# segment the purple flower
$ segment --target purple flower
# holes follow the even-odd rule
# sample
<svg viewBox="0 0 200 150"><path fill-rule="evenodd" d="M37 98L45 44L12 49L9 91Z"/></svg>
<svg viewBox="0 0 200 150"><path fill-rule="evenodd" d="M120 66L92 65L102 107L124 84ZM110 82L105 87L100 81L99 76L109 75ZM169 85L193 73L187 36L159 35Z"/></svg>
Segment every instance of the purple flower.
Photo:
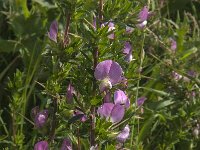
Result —
<svg viewBox="0 0 200 150"><path fill-rule="evenodd" d="M187 74L192 77L196 77L197 75L195 71L191 70L190 71L189 70Z"/></svg>
<svg viewBox="0 0 200 150"><path fill-rule="evenodd" d="M145 97L141 97L137 99L137 105L138 107L142 106L144 102L147 98Z"/></svg>
<svg viewBox="0 0 200 150"><path fill-rule="evenodd" d="M134 28L127 26L126 27L126 33L131 34L134 30Z"/></svg>
<svg viewBox="0 0 200 150"><path fill-rule="evenodd" d="M148 7L146 6L144 6L142 10L140 12L138 16L139 24L137 24L137 27L142 29L146 26L148 17L149 17Z"/></svg>
<svg viewBox="0 0 200 150"><path fill-rule="evenodd" d="M132 47L130 43L129 42L125 42L124 45L123 53L126 55L125 58L125 59L127 62L131 62L133 60L132 55Z"/></svg>
<svg viewBox="0 0 200 150"><path fill-rule="evenodd" d="M125 109L123 105L117 104L115 104L111 112L110 119L112 123L120 122L123 118L125 113Z"/></svg>
<svg viewBox="0 0 200 150"><path fill-rule="evenodd" d="M142 10L140 12L138 16L140 22L143 22L147 20L148 18L149 12L148 11L148 7L146 6L144 6Z"/></svg>
<svg viewBox="0 0 200 150"><path fill-rule="evenodd" d="M104 103L103 105L98 108L97 112L102 118L105 117L107 119L109 119L111 113L114 106L114 104L112 103Z"/></svg>
<svg viewBox="0 0 200 150"><path fill-rule="evenodd" d="M74 88L71 84L70 82L67 88L66 96L68 101L68 103L72 103L73 95L74 93L75 95L75 91Z"/></svg>
<svg viewBox="0 0 200 150"><path fill-rule="evenodd" d="M177 81L183 78L183 76L174 71L172 71L172 77L175 78L173 79Z"/></svg>
<svg viewBox="0 0 200 150"><path fill-rule="evenodd" d="M177 42L173 39L172 38L170 39L171 43L171 50L175 51L177 48Z"/></svg>
<svg viewBox="0 0 200 150"><path fill-rule="evenodd" d="M97 80L101 81L100 86L100 91L102 92L108 89L111 89L113 84L114 85L117 84L121 79L122 73L122 69L120 65L118 63L111 60L106 60L104 61L99 63L95 69L94 75Z"/></svg>
<svg viewBox="0 0 200 150"><path fill-rule="evenodd" d="M52 40L57 43L58 27L58 24L56 20L54 20L51 24L50 29L48 33L48 37Z"/></svg>
<svg viewBox="0 0 200 150"><path fill-rule="evenodd" d="M48 142L46 141L39 141L41 142L37 142L34 147L34 150L48 150L49 149L48 146Z"/></svg>
<svg viewBox="0 0 200 150"><path fill-rule="evenodd" d="M120 122L123 118L125 111L124 106L123 106L119 104L108 103L104 103L103 105L98 108L97 112L102 118L105 117L107 121L109 118L112 123Z"/></svg>
<svg viewBox="0 0 200 150"><path fill-rule="evenodd" d="M106 22L102 24L101 23L101 28L102 28L108 25L108 32L110 32L115 29L114 23L112 22L108 22L110 23ZM110 39L114 39L115 37L114 33L110 33L112 34L108 35L109 40Z"/></svg>
<svg viewBox="0 0 200 150"><path fill-rule="evenodd" d="M124 129L120 132L116 138L118 142L119 141L120 143L124 143L129 136L130 130L129 125L126 125Z"/></svg>
<svg viewBox="0 0 200 150"><path fill-rule="evenodd" d="M108 26L109 28L108 27L108 32L109 32L115 29L114 24L115 23L109 22ZM109 40L110 39L114 39L115 37L114 33L110 33L112 34L108 35Z"/></svg>
<svg viewBox="0 0 200 150"><path fill-rule="evenodd" d="M114 96L114 103L117 104L121 104L125 105L126 108L129 108L130 106L130 101L127 96L124 92L125 91L120 90L116 90L118 91L115 91Z"/></svg>
<svg viewBox="0 0 200 150"><path fill-rule="evenodd" d="M61 150L72 150L72 144L70 140L66 138L63 140L63 142L61 148Z"/></svg>
<svg viewBox="0 0 200 150"><path fill-rule="evenodd" d="M143 22L136 25L138 28L142 29L147 25L147 21L146 20L144 21Z"/></svg>
<svg viewBox="0 0 200 150"><path fill-rule="evenodd" d="M81 115L82 114L83 115L80 119L81 122L85 122L87 119L87 117L82 111L76 110L74 112L75 117L77 115Z"/></svg>
<svg viewBox="0 0 200 150"><path fill-rule="evenodd" d="M111 122L116 123L114 122L119 122L123 119L124 113L124 107L122 105L118 104L114 105L113 103L104 103L103 105L98 108L97 112L102 118L105 117L107 121L109 118Z"/></svg>
<svg viewBox="0 0 200 150"><path fill-rule="evenodd" d="M124 45L123 53L125 54L129 54L132 49L132 47L130 43L131 42L125 42Z"/></svg>
<svg viewBox="0 0 200 150"><path fill-rule="evenodd" d="M34 121L37 128L39 128L43 127L46 123L48 119L48 110L45 110L38 112L35 117Z"/></svg>

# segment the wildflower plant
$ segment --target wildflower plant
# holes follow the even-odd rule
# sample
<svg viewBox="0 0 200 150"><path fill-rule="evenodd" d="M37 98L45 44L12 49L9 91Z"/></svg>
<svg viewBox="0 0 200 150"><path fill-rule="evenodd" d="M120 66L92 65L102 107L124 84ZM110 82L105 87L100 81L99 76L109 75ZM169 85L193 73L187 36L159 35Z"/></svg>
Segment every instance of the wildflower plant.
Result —
<svg viewBox="0 0 200 150"><path fill-rule="evenodd" d="M170 149L199 148L199 124L200 96L199 65L199 29L198 14L192 16L188 13L182 13L178 11L175 18L171 17L174 11L170 10L171 2L158 1L104 0L89 1L77 0L58 0L44 1L32 0L34 1L2 2L2 18L6 18L7 34L0 36L0 53L2 53L1 68L5 67L0 75L2 93L0 96L2 104L0 114L0 140L0 149L23 149L46 150L54 149L69 150L83 150L150 149ZM192 11L196 10L197 2L190 2L193 4ZM0 27L4 27L0 16Z"/></svg>

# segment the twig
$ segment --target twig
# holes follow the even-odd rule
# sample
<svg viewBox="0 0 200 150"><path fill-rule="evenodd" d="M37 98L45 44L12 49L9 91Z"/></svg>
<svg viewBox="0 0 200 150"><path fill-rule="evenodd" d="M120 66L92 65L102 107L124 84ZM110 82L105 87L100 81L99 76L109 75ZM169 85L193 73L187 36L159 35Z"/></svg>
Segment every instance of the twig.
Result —
<svg viewBox="0 0 200 150"><path fill-rule="evenodd" d="M68 33L69 35L69 26L71 18L71 14L69 13L68 12L66 19L66 23L64 37L63 44L64 48L69 42Z"/></svg>

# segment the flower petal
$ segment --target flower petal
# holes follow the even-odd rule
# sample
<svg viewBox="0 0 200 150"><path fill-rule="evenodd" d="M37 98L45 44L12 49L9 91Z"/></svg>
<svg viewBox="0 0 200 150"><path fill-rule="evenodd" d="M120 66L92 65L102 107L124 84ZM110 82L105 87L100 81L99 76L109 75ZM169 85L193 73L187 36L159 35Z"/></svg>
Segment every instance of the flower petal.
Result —
<svg viewBox="0 0 200 150"><path fill-rule="evenodd" d="M87 117L82 111L76 110L74 112L75 117L77 115L83 114L83 115L80 119L81 122L85 122L87 119Z"/></svg>
<svg viewBox="0 0 200 150"><path fill-rule="evenodd" d="M48 146L48 142L46 141L39 141L41 142L37 142L34 147L34 150L48 150L49 149Z"/></svg>
<svg viewBox="0 0 200 150"><path fill-rule="evenodd" d="M121 104L117 104L113 107L110 117L110 119L112 123L120 122L123 118L125 113L125 109L124 106L120 105Z"/></svg>
<svg viewBox="0 0 200 150"><path fill-rule="evenodd" d="M133 59L132 51L130 51L130 53L125 56L125 61L129 62L130 63Z"/></svg>
<svg viewBox="0 0 200 150"><path fill-rule="evenodd" d="M122 73L122 69L120 65L116 62L112 61L112 64L111 64L108 77L109 77L110 81L112 84L113 85L118 83L121 79Z"/></svg>
<svg viewBox="0 0 200 150"><path fill-rule="evenodd" d="M109 74L110 68L111 66L113 61L111 60L106 60L101 62L100 62L95 69L94 75L97 80L102 80L106 78L107 76L108 78L108 72Z"/></svg>
<svg viewBox="0 0 200 150"><path fill-rule="evenodd" d="M44 110L38 113L37 114L35 117L34 121L37 128L40 128L44 126L48 119L48 110Z"/></svg>
<svg viewBox="0 0 200 150"><path fill-rule="evenodd" d="M124 129L118 134L117 139L119 142L124 143L129 136L130 130L129 125L126 125Z"/></svg>
<svg viewBox="0 0 200 150"><path fill-rule="evenodd" d="M127 26L126 27L126 33L130 34L131 33L134 31L134 28Z"/></svg>
<svg viewBox="0 0 200 150"><path fill-rule="evenodd" d="M114 106L114 104L112 103L104 103L103 105L98 108L97 112L101 117L105 117L106 118L110 117L110 115Z"/></svg>
<svg viewBox="0 0 200 150"><path fill-rule="evenodd" d="M149 15L148 8L147 6L144 6L142 10L140 12L138 16L140 22L143 22L148 19L148 13Z"/></svg>
<svg viewBox="0 0 200 150"><path fill-rule="evenodd" d="M66 138L63 140L63 142L61 148L61 150L72 150L72 144L70 140Z"/></svg>
<svg viewBox="0 0 200 150"><path fill-rule="evenodd" d="M52 22L50 28L49 32L48 33L48 37L52 40L57 43L57 39L58 29L58 24L56 20Z"/></svg>
<svg viewBox="0 0 200 150"><path fill-rule="evenodd" d="M66 96L68 101L67 100L68 103L72 103L73 95L74 93L75 95L75 92L74 87L70 84L72 83L70 83L67 88Z"/></svg>
<svg viewBox="0 0 200 150"><path fill-rule="evenodd" d="M125 54L129 54L132 49L132 47L130 43L131 42L125 42L124 45L123 53Z"/></svg>
<svg viewBox="0 0 200 150"><path fill-rule="evenodd" d="M144 101L148 98L145 97L141 97L137 99L137 105L139 108L142 104L143 106Z"/></svg>
<svg viewBox="0 0 200 150"><path fill-rule="evenodd" d="M136 25L138 28L142 29L147 25L147 21L146 20L144 21L143 22Z"/></svg>
<svg viewBox="0 0 200 150"><path fill-rule="evenodd" d="M116 28L113 26L115 26L113 22L109 22L108 25L109 28Z"/></svg>
<svg viewBox="0 0 200 150"><path fill-rule="evenodd" d="M130 105L127 95L123 92L125 91L120 90L116 90L118 91L115 91L114 96L114 103L117 104L126 104L124 105L129 107L130 106L129 103Z"/></svg>
<svg viewBox="0 0 200 150"><path fill-rule="evenodd" d="M175 51L177 48L177 42L173 39L171 37L171 50Z"/></svg>

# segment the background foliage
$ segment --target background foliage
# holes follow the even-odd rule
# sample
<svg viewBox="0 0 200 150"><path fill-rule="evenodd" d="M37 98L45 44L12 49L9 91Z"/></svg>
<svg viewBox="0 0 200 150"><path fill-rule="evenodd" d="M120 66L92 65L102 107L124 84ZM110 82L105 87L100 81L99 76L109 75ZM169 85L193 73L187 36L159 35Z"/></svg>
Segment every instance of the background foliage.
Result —
<svg viewBox="0 0 200 150"><path fill-rule="evenodd" d="M103 22L113 21L116 26L115 32L116 38L110 42L107 37L107 28L99 29L95 31L92 26L94 17L99 15L99 1L85 0L6 0L0 0L0 7L0 121L0 149L33 149L35 143L40 140L49 139L49 127L41 131L36 130L30 114L33 107L38 106L42 109L48 108L53 111L54 107L53 99L58 99L57 124L54 142L49 143L52 149L59 149L64 138L69 136L76 150L79 137L82 149L89 149L89 121L82 123L76 118L72 119L73 111L78 105L89 117L91 104L96 107L101 105L101 95L94 96L92 87L93 83L93 56L92 52L95 47L99 47L99 62L108 59L116 60L121 66L128 81L127 92L132 106L126 113L124 119L117 129L122 129L128 123L131 128L130 136L122 147L129 149L156 149L160 150L169 149L200 149L199 135L193 132L200 125L200 83L199 78L200 66L200 2L196 0L129 0L104 0L103 15ZM119 130L110 129L111 124L97 117L96 122L96 141L100 149L112 150L116 149L117 142L115 137ZM69 43L64 49L61 43L57 44L49 40L47 35L51 22L56 19L59 24L59 39L63 37L67 14L71 14L69 37ZM152 13L151 17L148 21L147 27L143 30L136 28L137 17L139 12L146 4ZM133 48L133 56L134 60L129 63L125 62L122 50L125 41L130 41ZM66 88L70 82L81 95L74 98L74 104L68 104L66 100ZM147 97L143 107L144 114L141 109L135 110L135 102L137 98L143 96ZM170 48L170 38L177 40L177 49L174 54ZM172 75L173 71L188 78L187 82L183 79L177 81ZM130 34L124 34L126 25L133 27L134 31ZM196 76L192 77L187 73L194 70ZM50 114L50 123L54 116Z"/></svg>

